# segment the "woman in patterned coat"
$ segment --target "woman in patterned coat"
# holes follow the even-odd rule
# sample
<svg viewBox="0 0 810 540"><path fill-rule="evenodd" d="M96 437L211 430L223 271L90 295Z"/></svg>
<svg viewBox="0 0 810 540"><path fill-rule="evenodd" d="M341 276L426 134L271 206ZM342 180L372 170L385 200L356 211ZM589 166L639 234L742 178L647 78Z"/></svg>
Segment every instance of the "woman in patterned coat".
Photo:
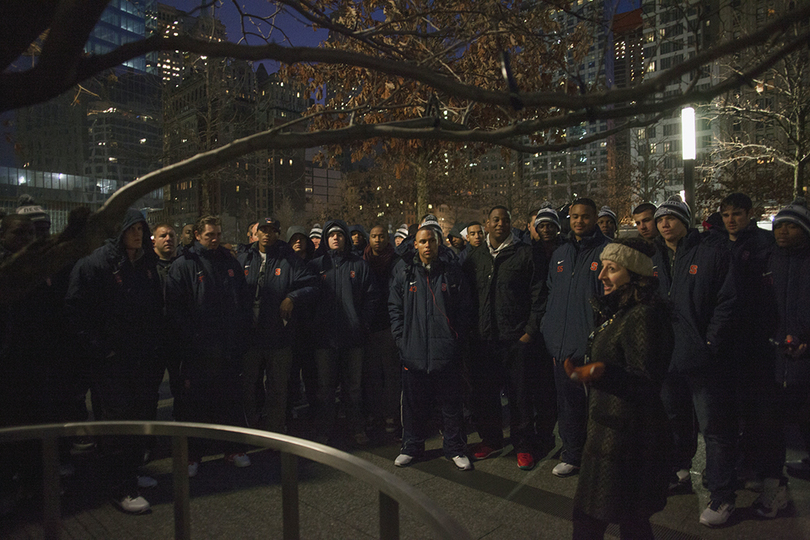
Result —
<svg viewBox="0 0 810 540"><path fill-rule="evenodd" d="M653 539L649 517L666 506L669 471L667 453L671 437L665 412L660 396L661 383L668 369L673 347L673 334L669 310L657 294L657 279L653 277L652 248L638 237L607 244L601 255L603 268L599 276L605 295L593 299L597 327L590 336L584 366L575 366L567 359L564 366L570 378L588 385L590 396L587 437L574 505L574 539L602 538L609 523L620 523L621 538Z"/></svg>

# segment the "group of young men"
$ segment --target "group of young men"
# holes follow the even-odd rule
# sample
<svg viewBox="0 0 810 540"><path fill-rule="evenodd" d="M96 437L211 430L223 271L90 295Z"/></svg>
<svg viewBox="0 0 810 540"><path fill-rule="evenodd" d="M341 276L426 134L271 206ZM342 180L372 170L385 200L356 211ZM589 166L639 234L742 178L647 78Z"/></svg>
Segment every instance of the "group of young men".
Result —
<svg viewBox="0 0 810 540"><path fill-rule="evenodd" d="M310 228L289 227L282 241L280 222L270 216L250 226L247 243L234 248L222 245L222 225L209 215L179 231L165 222L150 230L141 212L128 212L116 237L6 310L2 340L4 358L19 366L3 386L4 425L75 419L84 387L65 383L69 365L89 374L96 419L154 420L160 381L168 368L176 420L239 425L286 432L290 395L302 386L317 425L313 437L326 444L341 440L344 430L354 445L367 445L370 422L403 435L396 466L406 466L424 457L426 441L440 424L444 455L463 471L473 469L472 462L498 455L505 449L501 392L508 398L510 439L519 469L530 470L556 446L555 424L563 447L553 475L564 477L578 473L586 436L588 388L568 378L562 363L583 364L594 319L590 299L603 293L598 277L601 251L620 230L617 214L585 197L571 203L566 220L547 204L535 212L525 232L513 227L510 210L500 205L491 209L484 220L453 228L446 239L436 216L426 214L418 225L399 227L390 243L388 228L377 224L369 230L334 219ZM694 228L690 207L678 199L640 205L632 211L638 235L656 245L655 274L673 310L675 347L662 394L673 434L672 491L691 488L690 469L700 431L706 443L705 479L711 498L699 521L709 527L725 523L733 509L741 462L763 481L756 511L771 518L787 505L783 424L788 414L807 409L810 375L806 359L810 328L803 302L810 294L810 212L800 199L776 214L773 234L757 228L750 198L733 193L720 204L723 227L701 232ZM137 488L155 485L154 479L137 475L146 447L137 441L119 440L107 449L119 459L113 468L114 499L126 512L141 513L150 507ZM0 234L4 257L23 249L37 235L37 212L3 217ZM32 334L32 310L71 324L46 328L32 355L23 344ZM74 342L73 363L35 367L22 359L67 353ZM246 448L231 445L220 450L238 468L251 465ZM206 448L199 440L190 445L189 476L197 475ZM481 442L467 449L468 424L477 431ZM810 437L807 416L799 417L806 443ZM337 391L346 422L339 422Z"/></svg>

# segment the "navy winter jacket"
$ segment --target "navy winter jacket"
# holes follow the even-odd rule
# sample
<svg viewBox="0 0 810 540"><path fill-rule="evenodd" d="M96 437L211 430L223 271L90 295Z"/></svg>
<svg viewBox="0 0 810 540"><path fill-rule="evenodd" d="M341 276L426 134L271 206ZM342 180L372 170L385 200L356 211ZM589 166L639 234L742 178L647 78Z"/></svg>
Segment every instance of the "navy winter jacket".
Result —
<svg viewBox="0 0 810 540"><path fill-rule="evenodd" d="M396 263L400 260L391 244L387 244L379 256L375 256L370 246L366 246L364 251L363 258L368 264L375 282L375 288L378 294L379 301L375 303L376 307L375 312L370 323L370 332L376 332L390 329L390 324L387 301L388 297L391 278L391 273Z"/></svg>
<svg viewBox="0 0 810 540"><path fill-rule="evenodd" d="M675 345L669 371L682 373L701 369L717 361L720 351L730 351L730 336L733 330L737 297L734 278L730 273L730 253L704 241L697 229L690 229L685 237L679 241L672 266L669 261L669 251L662 239L656 239L657 251L653 258L654 274L659 280L659 291L662 297L670 300L673 306L673 327L675 335Z"/></svg>
<svg viewBox="0 0 810 540"><path fill-rule="evenodd" d="M473 300L476 312L479 337L484 340L503 341L516 341L526 334L537 337L542 309L540 298L543 290L543 284L535 267L531 246L523 243L513 236L513 241L493 258L487 245L488 239L481 245L473 249L466 258L463 268L473 290Z"/></svg>
<svg viewBox="0 0 810 540"><path fill-rule="evenodd" d="M739 233L736 241L730 241L726 230L712 229L704 241L728 249L731 255L731 266L730 271L734 280L734 289L737 293L736 321L734 326L733 353L735 357L741 355L757 362L763 354L768 354L768 340L775 331L775 321L773 317L768 317L764 306L773 301L768 291L769 287L765 280L769 258L775 244L773 233L759 228L753 220Z"/></svg>
<svg viewBox="0 0 810 540"><path fill-rule="evenodd" d="M78 261L71 273L67 294L65 298L66 311L77 332L80 344L91 358L98 360L106 358L112 353L147 354L157 348L157 341L144 338L155 336L161 321L163 300L160 281L156 265L157 257L152 248L151 236L148 225L140 212L131 208L126 214L117 237L108 241L90 255ZM141 255L134 262L130 261L123 243L123 232L140 221L143 226Z"/></svg>
<svg viewBox="0 0 810 540"><path fill-rule="evenodd" d="M458 361L461 353L461 341L469 328L471 309L471 295L467 281L458 265L437 260L431 265L430 271L417 259L399 261L393 270L388 304L392 333L399 350L402 363L406 368L426 372L441 370Z"/></svg>
<svg viewBox="0 0 810 540"><path fill-rule="evenodd" d="M343 251L329 250L309 263L310 269L319 277L319 297L316 304L314 328L318 348L338 348L362 346L374 313L375 305L378 300L376 288L368 264L350 251L351 245L348 227L340 220L327 221L323 229L325 234L334 225L341 227L347 240Z"/></svg>
<svg viewBox="0 0 810 540"><path fill-rule="evenodd" d="M197 241L174 261L170 269L166 284L166 298L168 314L176 326L188 332L191 337L189 343L197 351L219 350L235 359L240 358L246 351L252 319L251 314L252 297L247 289L243 268L227 249L221 246L213 250L206 249Z"/></svg>
<svg viewBox="0 0 810 540"><path fill-rule="evenodd" d="M541 328L547 351L554 358L561 362L570 357L574 363L581 362L585 355L588 337L594 327L594 313L590 302L593 297L602 295L603 288L598 278L600 270L600 256L603 249L610 241L597 227L593 234L577 242L573 232L569 232L568 239L555 250L549 262L546 282L548 293Z"/></svg>
<svg viewBox="0 0 810 540"><path fill-rule="evenodd" d="M307 267L306 263L295 254L286 242L278 240L267 249L265 265L262 272L262 258L257 243L252 244L249 249L238 255L237 260L243 268L248 292L255 303L258 295L259 305L258 320L254 321L253 343L258 346L267 347L277 350L289 345L290 336L280 316L279 310L282 301L289 298L294 302L294 310L303 309L317 298L317 276Z"/></svg>
<svg viewBox="0 0 810 540"><path fill-rule="evenodd" d="M810 268L810 245L797 249L790 249L775 247L769 260L767 276L772 285L769 289L772 294L775 311L774 315L777 325L773 338L778 343L783 343L787 335L791 335L800 343L810 343ZM780 385L789 386L810 384L810 361L807 353L800 359L787 358L781 354L777 354L776 379Z"/></svg>

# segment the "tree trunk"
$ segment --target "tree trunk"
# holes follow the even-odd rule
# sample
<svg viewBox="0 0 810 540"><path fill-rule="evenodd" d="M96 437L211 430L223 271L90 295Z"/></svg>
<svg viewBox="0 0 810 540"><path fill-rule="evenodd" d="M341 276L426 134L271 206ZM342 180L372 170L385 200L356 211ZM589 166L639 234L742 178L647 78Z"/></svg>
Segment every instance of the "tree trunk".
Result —
<svg viewBox="0 0 810 540"><path fill-rule="evenodd" d="M428 182L428 175L427 168L422 160L420 159L416 161L415 173L416 179L417 201L416 216L418 220L428 212L428 199L429 195Z"/></svg>

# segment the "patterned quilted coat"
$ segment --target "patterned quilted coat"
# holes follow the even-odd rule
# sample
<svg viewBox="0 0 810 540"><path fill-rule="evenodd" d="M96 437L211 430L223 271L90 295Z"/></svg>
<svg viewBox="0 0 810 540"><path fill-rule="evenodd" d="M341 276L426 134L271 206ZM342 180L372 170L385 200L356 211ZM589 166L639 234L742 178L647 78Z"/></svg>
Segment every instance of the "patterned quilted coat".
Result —
<svg viewBox="0 0 810 540"><path fill-rule="evenodd" d="M604 376L590 385L589 412L587 436L574 506L586 514L603 521L616 522L627 519L646 519L665 507L670 470L667 457L671 436L665 411L660 397L661 383L667 372L673 348L673 331L668 307L655 298L638 303L622 294L624 286L612 294L593 300L598 326L589 339L589 352L586 362L602 362L606 364ZM636 287L631 283L625 287Z"/></svg>

